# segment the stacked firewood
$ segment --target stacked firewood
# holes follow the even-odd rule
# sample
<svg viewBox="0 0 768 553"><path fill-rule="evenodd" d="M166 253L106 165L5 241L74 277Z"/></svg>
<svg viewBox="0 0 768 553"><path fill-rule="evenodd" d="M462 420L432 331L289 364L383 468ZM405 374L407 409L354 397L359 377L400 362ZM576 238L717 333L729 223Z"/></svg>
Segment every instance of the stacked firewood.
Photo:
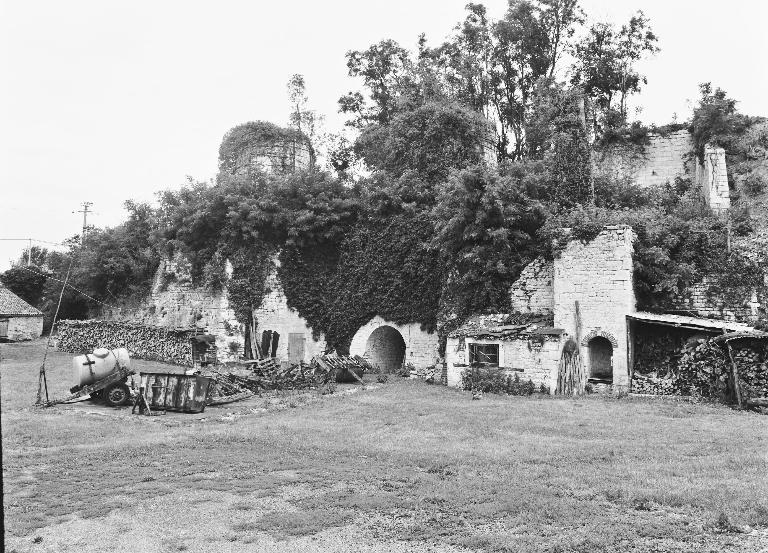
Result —
<svg viewBox="0 0 768 553"><path fill-rule="evenodd" d="M635 373L632 382L632 392L640 394L667 395L673 395L677 393L676 383L673 378L667 377L659 377L656 373L652 373L644 375L639 373Z"/></svg>
<svg viewBox="0 0 768 553"><path fill-rule="evenodd" d="M151 360L180 365L192 365L192 350L190 340L195 333L196 329L170 329L126 322L89 320L64 320L57 323L57 340L59 350L67 352L80 354L92 351L96 348L126 348L133 358Z"/></svg>
<svg viewBox="0 0 768 553"><path fill-rule="evenodd" d="M768 397L768 343L764 345L759 343L755 343L747 346L738 347L734 344L733 351L734 360L738 366L740 381L742 389L742 393L748 398L763 397Z"/></svg>

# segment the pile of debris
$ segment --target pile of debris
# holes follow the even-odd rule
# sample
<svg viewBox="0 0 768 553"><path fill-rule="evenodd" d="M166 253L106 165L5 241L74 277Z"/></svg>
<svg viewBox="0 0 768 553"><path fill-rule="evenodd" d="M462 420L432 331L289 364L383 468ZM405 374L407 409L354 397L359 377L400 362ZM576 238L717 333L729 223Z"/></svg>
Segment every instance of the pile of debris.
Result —
<svg viewBox="0 0 768 553"><path fill-rule="evenodd" d="M213 405L233 402L267 391L302 390L315 389L328 393L333 391L336 382L363 382L362 377L365 372L371 369L370 365L360 357L345 357L334 355L326 355L313 358L310 364L301 363L285 366L281 366L276 358L261 359L242 362L236 367L210 369L215 385L208 403Z"/></svg>

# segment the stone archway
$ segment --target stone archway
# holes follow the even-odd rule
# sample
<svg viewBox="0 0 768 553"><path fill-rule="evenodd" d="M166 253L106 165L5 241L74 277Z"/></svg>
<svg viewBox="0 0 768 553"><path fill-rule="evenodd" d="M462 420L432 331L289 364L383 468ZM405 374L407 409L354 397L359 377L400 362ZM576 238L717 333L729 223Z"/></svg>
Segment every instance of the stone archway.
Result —
<svg viewBox="0 0 768 553"><path fill-rule="evenodd" d="M381 371L389 373L397 371L403 363L405 356L406 346L404 338L398 330L391 326L384 325L377 328L371 333L366 342L364 356L373 366L378 367Z"/></svg>

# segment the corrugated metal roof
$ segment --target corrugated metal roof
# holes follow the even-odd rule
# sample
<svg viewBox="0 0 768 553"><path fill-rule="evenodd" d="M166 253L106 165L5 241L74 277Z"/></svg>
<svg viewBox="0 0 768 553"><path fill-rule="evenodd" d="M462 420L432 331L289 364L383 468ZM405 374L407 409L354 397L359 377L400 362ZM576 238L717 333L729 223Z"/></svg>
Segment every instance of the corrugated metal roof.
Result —
<svg viewBox="0 0 768 553"><path fill-rule="evenodd" d="M734 332L715 337L714 342L719 344L739 340L764 340L768 341L768 332L757 331L749 332L741 331L743 332Z"/></svg>
<svg viewBox="0 0 768 553"><path fill-rule="evenodd" d="M671 314L664 314L644 312L637 312L628 315L628 318L644 322L661 324L678 327L694 327L702 329L709 329L715 331L735 331L750 332L756 329L746 324L733 321L729 321Z"/></svg>
<svg viewBox="0 0 768 553"><path fill-rule="evenodd" d="M8 289L0 284L0 316L19 315L42 315L42 312L32 306L16 295Z"/></svg>

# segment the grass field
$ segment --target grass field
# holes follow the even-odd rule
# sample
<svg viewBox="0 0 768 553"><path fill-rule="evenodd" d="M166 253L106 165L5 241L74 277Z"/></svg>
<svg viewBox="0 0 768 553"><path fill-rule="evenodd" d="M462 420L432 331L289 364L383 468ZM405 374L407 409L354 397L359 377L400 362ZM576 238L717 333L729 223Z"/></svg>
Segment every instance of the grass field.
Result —
<svg viewBox="0 0 768 553"><path fill-rule="evenodd" d="M474 402L467 393L398 378L384 384L340 386L335 395L286 394L208 409L201 415L132 416L129 409L113 409L89 402L40 410L33 407L43 344L0 345L5 533L7 551L164 551L389 551L596 551L679 552L759 551L768 549L768 418L722 407L663 400L585 398L580 400L486 396ZM70 356L55 352L49 359L49 384L60 398L70 385Z"/></svg>

